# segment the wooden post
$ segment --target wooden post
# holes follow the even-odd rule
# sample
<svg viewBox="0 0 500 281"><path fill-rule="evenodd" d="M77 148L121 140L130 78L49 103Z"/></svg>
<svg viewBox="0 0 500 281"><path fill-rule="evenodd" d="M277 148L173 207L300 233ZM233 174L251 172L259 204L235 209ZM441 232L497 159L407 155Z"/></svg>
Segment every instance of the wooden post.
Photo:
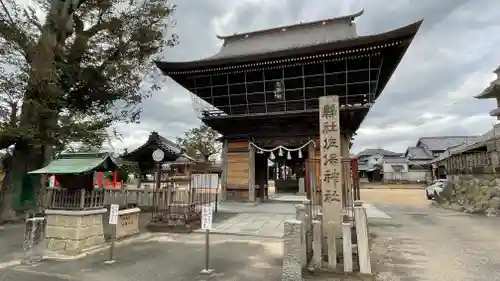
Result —
<svg viewBox="0 0 500 281"><path fill-rule="evenodd" d="M341 158L341 142L339 118L339 105L338 96L323 96L319 98L320 117L319 115L320 129L321 169L321 187L322 201L323 223L327 230L326 232L328 247L328 255L336 258L336 246L333 237L340 237L341 233L342 200L342 184L343 180Z"/></svg>
<svg viewBox="0 0 500 281"><path fill-rule="evenodd" d="M248 191L249 201L254 201L256 200L255 187L255 148L254 146L249 144L249 148L248 167Z"/></svg>
<svg viewBox="0 0 500 281"><path fill-rule="evenodd" d="M82 211L85 207L85 189L81 189L80 192L81 192L80 195L80 209L82 209Z"/></svg>

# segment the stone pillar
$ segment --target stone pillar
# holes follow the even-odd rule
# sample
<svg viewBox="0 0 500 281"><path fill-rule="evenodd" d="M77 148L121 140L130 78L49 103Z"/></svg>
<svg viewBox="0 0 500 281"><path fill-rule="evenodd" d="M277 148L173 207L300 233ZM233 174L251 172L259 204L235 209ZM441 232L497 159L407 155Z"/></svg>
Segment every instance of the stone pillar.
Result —
<svg viewBox="0 0 500 281"><path fill-rule="evenodd" d="M305 179L302 177L298 179L299 190L298 193L300 195L305 195Z"/></svg>
<svg viewBox="0 0 500 281"><path fill-rule="evenodd" d="M313 254L311 262L311 268L312 270L321 268L322 266L322 237L321 226L321 222L317 220L313 220L312 222L313 238Z"/></svg>
<svg viewBox="0 0 500 281"><path fill-rule="evenodd" d="M353 270L352 246L351 227L350 223L342 223L343 248L343 254L344 272L352 272Z"/></svg>
<svg viewBox="0 0 500 281"><path fill-rule="evenodd" d="M228 163L228 146L227 139L223 139L223 146L221 158L221 166L222 170L221 181L221 187L220 200L222 201L226 200L227 184Z"/></svg>
<svg viewBox="0 0 500 281"><path fill-rule="evenodd" d="M360 273L365 274L371 274L372 272L371 268L370 253L368 236L368 232L366 211L363 205L362 201L356 201L354 204L355 221L356 225L357 243L360 272Z"/></svg>
<svg viewBox="0 0 500 281"><path fill-rule="evenodd" d="M249 196L248 200L251 201L255 201L256 199L255 178L255 148L254 146L249 144L248 171L248 196Z"/></svg>
<svg viewBox="0 0 500 281"><path fill-rule="evenodd" d="M309 188L311 202L313 206L317 206L316 197L317 192L316 185L316 167L315 162L316 164L315 153L315 143L311 142L308 146L308 151L309 179L309 183L310 190Z"/></svg>
<svg viewBox="0 0 500 281"><path fill-rule="evenodd" d="M323 221L323 225L327 227L326 232L328 247L328 256L336 256L336 252L332 255L331 249L336 249L336 241L329 236L340 237L341 233L342 211L343 194L342 185L344 182L342 170L341 156L345 151L349 152L345 148L345 138L341 138L339 118L339 105L338 96L334 95L330 96L323 96L319 98L319 107L320 111L319 115L320 129L321 169L321 186ZM344 148L341 147L344 141Z"/></svg>
<svg viewBox="0 0 500 281"><path fill-rule="evenodd" d="M107 212L107 208L92 210L57 210L49 209L45 210L47 221L46 232L47 246L48 250L67 255L75 255L105 243L103 227L103 214Z"/></svg>
<svg viewBox="0 0 500 281"><path fill-rule="evenodd" d="M282 273L281 281L302 281L301 247L300 249L301 241L301 237L300 235L302 227L302 222L295 220L288 220L284 222L283 262Z"/></svg>
<svg viewBox="0 0 500 281"><path fill-rule="evenodd" d="M328 263L328 267L331 269L336 269L337 267L337 237L341 237L336 235L338 227L337 223L332 221L329 221L326 226L323 227L326 229L327 237L327 241Z"/></svg>

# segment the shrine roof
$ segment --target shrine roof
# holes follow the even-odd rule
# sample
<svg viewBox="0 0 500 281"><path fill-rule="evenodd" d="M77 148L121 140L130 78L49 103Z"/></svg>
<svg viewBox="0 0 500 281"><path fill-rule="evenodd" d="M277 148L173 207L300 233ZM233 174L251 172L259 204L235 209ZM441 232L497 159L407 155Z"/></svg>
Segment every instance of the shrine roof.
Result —
<svg viewBox="0 0 500 281"><path fill-rule="evenodd" d="M37 170L29 172L29 174L49 174L53 175L72 174L81 174L96 171L107 171L114 170L118 166L116 162L109 153L68 153L66 154L62 154L48 165L47 166Z"/></svg>
<svg viewBox="0 0 500 281"><path fill-rule="evenodd" d="M419 21L404 27L387 32L374 35L358 36L355 27L354 19L364 13L362 12L346 16L316 21L239 34L228 36L217 36L224 41L219 52L211 57L198 60L183 62L174 62L156 61L157 66L166 74L180 74L187 71L198 72L204 68L214 68L229 64L239 64L255 61L300 56L338 50L366 47L406 39L412 39L423 21Z"/></svg>
<svg viewBox="0 0 500 281"><path fill-rule="evenodd" d="M183 153L182 148L178 145L164 137L163 137L156 132L152 132L149 137L147 141L142 145L131 152L126 153L120 157L125 160L130 161L136 161L139 157L146 156L146 154L149 154L149 158L153 159L151 155L156 148L162 150L165 154L165 161L171 161L175 160L180 157Z"/></svg>

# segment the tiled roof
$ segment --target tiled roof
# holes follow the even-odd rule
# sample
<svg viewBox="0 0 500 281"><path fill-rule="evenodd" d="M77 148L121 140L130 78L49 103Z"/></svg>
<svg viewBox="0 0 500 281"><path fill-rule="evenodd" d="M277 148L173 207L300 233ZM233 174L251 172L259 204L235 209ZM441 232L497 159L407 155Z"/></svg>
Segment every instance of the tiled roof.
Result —
<svg viewBox="0 0 500 281"><path fill-rule="evenodd" d="M405 154L406 158L410 159L411 160L429 160L433 158L424 147L408 147L408 148Z"/></svg>
<svg viewBox="0 0 500 281"><path fill-rule="evenodd" d="M138 155L145 153L150 153L150 150L156 148L156 147L162 150L166 153L171 155L167 158L172 158L176 159L183 154L183 150L180 146L169 140L161 136L156 132L152 132L149 137L147 141L141 146L132 151L121 156L121 158L134 158Z"/></svg>
<svg viewBox="0 0 500 281"><path fill-rule="evenodd" d="M353 21L356 17L362 15L363 11L351 15L323 20L280 27L270 29L232 35L230 36L218 36L219 39L223 39L224 43L219 53L206 59L218 59L253 54L266 53L291 49L314 46L353 38L357 37L356 27Z"/></svg>
<svg viewBox="0 0 500 281"><path fill-rule="evenodd" d="M441 137L421 137L418 141L416 146L418 147L424 145L427 150L432 151L444 151L449 148L471 141L478 136L443 136Z"/></svg>
<svg viewBox="0 0 500 281"><path fill-rule="evenodd" d="M365 149L357 154L357 158L358 157L372 156L378 154L384 156L400 156L403 154L390 151L383 149Z"/></svg>
<svg viewBox="0 0 500 281"><path fill-rule="evenodd" d="M156 132L152 132L149 138L155 140L156 137L156 143L163 149L168 150L174 154L181 154L182 152L182 148L178 145L171 141L166 138L163 137Z"/></svg>

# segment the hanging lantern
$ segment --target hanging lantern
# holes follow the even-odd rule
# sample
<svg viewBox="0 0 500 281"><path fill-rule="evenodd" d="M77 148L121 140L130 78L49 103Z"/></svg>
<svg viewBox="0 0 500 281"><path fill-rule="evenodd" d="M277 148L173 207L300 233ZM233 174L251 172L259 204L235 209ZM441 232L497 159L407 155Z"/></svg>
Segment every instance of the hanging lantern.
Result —
<svg viewBox="0 0 500 281"><path fill-rule="evenodd" d="M276 159L275 158L275 156L273 152L271 150L270 155L270 157L268 157L272 160Z"/></svg>
<svg viewBox="0 0 500 281"><path fill-rule="evenodd" d="M283 151L281 147L279 149L279 154L278 154L281 158L283 155Z"/></svg>
<svg viewBox="0 0 500 281"><path fill-rule="evenodd" d="M291 154L289 150L287 154L287 159L290 160L291 160Z"/></svg>
<svg viewBox="0 0 500 281"><path fill-rule="evenodd" d="M302 159L303 155L302 156L302 152L300 149L298 152L298 158L301 159Z"/></svg>

